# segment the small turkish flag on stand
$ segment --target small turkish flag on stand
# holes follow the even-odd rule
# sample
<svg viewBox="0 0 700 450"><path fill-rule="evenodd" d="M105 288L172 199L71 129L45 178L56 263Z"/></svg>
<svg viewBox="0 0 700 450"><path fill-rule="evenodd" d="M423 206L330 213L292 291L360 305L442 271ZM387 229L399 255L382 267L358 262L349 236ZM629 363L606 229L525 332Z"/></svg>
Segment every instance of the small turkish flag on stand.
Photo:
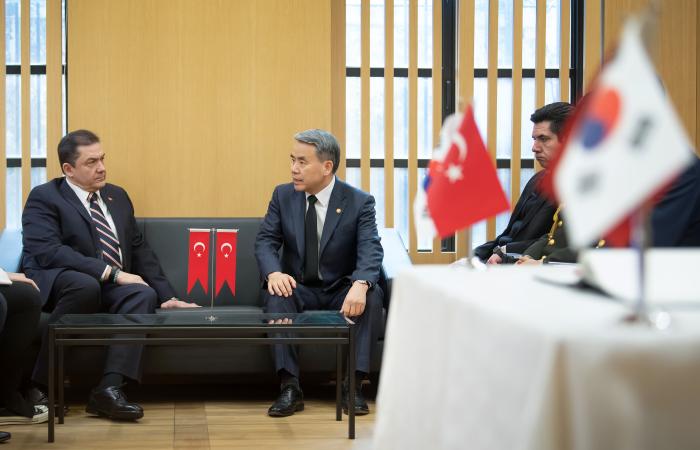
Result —
<svg viewBox="0 0 700 450"><path fill-rule="evenodd" d="M206 295L208 293L209 259L210 230L206 229L190 229L189 242L188 275L187 291L189 295L198 280Z"/></svg>
<svg viewBox="0 0 700 450"><path fill-rule="evenodd" d="M216 255L215 296L219 294L225 282L227 282L233 295L235 295L236 256L237 238L237 230L217 229L216 240Z"/></svg>
<svg viewBox="0 0 700 450"><path fill-rule="evenodd" d="M430 179L426 189L428 210L440 237L444 238L478 221L508 210L509 204L498 178L496 170L482 140L474 118L472 107L466 109L461 125L451 137L452 143L443 159L432 162L429 173Z"/></svg>

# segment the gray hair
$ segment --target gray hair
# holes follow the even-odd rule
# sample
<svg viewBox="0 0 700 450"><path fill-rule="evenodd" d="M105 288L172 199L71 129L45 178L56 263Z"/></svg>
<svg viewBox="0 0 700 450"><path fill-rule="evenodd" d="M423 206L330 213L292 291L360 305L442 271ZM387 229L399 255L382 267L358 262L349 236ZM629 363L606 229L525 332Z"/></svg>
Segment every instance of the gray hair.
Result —
<svg viewBox="0 0 700 450"><path fill-rule="evenodd" d="M295 140L306 144L313 145L316 149L316 154L321 162L330 160L333 164L332 173L335 173L339 165L340 159L340 147L335 137L330 133L324 130L318 129L310 129L297 133L294 137Z"/></svg>

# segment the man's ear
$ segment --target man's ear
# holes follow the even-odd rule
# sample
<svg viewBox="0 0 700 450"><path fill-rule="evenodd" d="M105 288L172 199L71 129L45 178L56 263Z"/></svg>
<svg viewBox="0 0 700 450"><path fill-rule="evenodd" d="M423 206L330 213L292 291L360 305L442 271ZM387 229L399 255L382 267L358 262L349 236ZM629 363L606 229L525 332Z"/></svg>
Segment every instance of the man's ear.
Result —
<svg viewBox="0 0 700 450"><path fill-rule="evenodd" d="M331 160L327 160L323 162L324 168L326 171L325 175L329 175L333 173L333 163Z"/></svg>

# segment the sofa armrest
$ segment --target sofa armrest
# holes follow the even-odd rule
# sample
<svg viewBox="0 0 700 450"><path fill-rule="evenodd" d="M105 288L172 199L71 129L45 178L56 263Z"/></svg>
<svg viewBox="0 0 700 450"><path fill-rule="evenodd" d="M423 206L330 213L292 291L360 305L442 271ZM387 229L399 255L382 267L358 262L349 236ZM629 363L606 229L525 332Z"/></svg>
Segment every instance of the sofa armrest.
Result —
<svg viewBox="0 0 700 450"><path fill-rule="evenodd" d="M20 270L22 251L22 233L21 229L15 229L11 230L5 229L0 234L0 265L6 272L19 272Z"/></svg>
<svg viewBox="0 0 700 450"><path fill-rule="evenodd" d="M391 287L393 278L404 268L413 266L405 246L398 232L395 228L381 228L378 230L381 239L381 243L384 251L384 256L382 264L382 271L379 284L384 292L384 307L388 312L391 295Z"/></svg>

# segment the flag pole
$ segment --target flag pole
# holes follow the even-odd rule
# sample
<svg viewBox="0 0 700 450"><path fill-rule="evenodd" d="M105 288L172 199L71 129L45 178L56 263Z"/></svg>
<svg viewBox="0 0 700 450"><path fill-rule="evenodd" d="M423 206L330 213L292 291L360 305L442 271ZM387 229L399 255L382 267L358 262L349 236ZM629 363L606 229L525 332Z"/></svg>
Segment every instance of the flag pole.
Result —
<svg viewBox="0 0 700 450"><path fill-rule="evenodd" d="M212 242L209 247L215 251L210 251L211 262L210 267L212 268L210 271L210 279L211 299L211 303L210 307L213 312L214 296L215 296L214 292L215 286L214 275L216 267L215 268L216 260L215 255L216 249L214 248L216 244L216 228L211 229Z"/></svg>
<svg viewBox="0 0 700 450"><path fill-rule="evenodd" d="M652 203L646 200L633 214L632 223L632 243L637 252L638 288L638 297L633 312L624 318L624 322L637 325L642 325L659 330L664 330L668 328L670 324L670 318L668 314L664 312L652 313L649 306L647 285L646 281L648 265L647 256L648 251L651 245L651 217Z"/></svg>
<svg viewBox="0 0 700 450"><path fill-rule="evenodd" d="M215 286L214 276L215 270L215 255L216 251L215 247L216 241L216 228L210 228L210 268L211 268L210 273L209 286L210 284L211 295L210 314L205 318L211 323L215 322L217 318L213 313L214 298L215 294L214 292ZM212 249L215 251L211 251Z"/></svg>

